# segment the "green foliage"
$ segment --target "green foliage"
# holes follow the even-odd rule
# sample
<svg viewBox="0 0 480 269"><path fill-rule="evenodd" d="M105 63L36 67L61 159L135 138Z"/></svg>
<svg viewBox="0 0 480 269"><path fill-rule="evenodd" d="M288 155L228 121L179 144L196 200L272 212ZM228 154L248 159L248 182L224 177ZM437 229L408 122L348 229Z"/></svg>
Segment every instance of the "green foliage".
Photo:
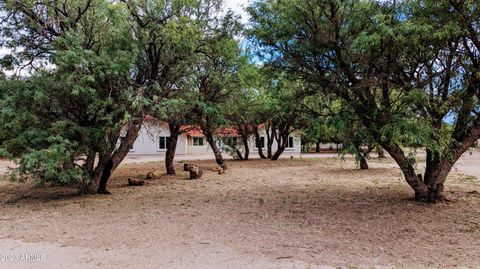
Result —
<svg viewBox="0 0 480 269"><path fill-rule="evenodd" d="M17 172L23 177L28 175L37 180L39 184L50 182L65 184L69 182L76 183L92 180L85 172L88 168L79 166L77 159L93 151L102 154L108 154L108 150L116 143L115 137L124 123L133 115L138 113L131 105L131 98L136 95L131 84L131 73L136 59L137 49L129 30L129 22L125 18L125 10L120 6L107 3L103 1L92 1L93 9L84 1L71 1L64 6L69 11L68 15L52 13L40 18L29 15L34 5L42 6L45 10L52 11L56 8L54 3L46 2L36 3L25 1L18 5L8 0L2 7L10 17L4 21L6 27L2 29L2 34L7 37L4 45L15 48L26 39L40 43L35 46L26 46L24 52L11 55L20 62L32 63L30 76L22 78L13 77L1 82L0 92L5 93L0 111L0 125L4 126L0 131L1 147L6 156L19 159L20 166ZM35 64L47 59L49 67L43 68ZM52 25L52 29L39 27L45 23ZM23 29L17 33L14 29Z"/></svg>
<svg viewBox="0 0 480 269"><path fill-rule="evenodd" d="M260 54L271 67L297 75L323 93L338 97L351 107L366 130L375 140L387 147L392 145L401 146L426 147L435 152L451 152L466 140L471 144L474 139L470 135L478 136L480 103L478 86L472 84L477 82L475 64L478 60L478 21L479 7L471 1L423 1L419 0L387 2L373 1L307 1L293 0L289 1L257 1L248 9L252 18L251 41L256 44ZM468 57L463 51L470 51ZM449 128L453 123L455 128Z"/></svg>
<svg viewBox="0 0 480 269"><path fill-rule="evenodd" d="M75 1L6 1L0 3L2 45L14 49L12 53L4 57L1 63L3 68L16 69L23 77L13 77L0 81L0 124L6 127L0 130L0 147L3 155L13 158L19 158L21 176L31 175L41 183L49 181L64 183L68 181L85 183L95 175L97 180L104 172L109 175L111 171L101 171L109 160L121 161L121 154L128 152L128 145L121 150L119 140L121 130L133 125L138 126L145 115L149 114L176 124L190 123L196 108L205 120L219 126L225 122L222 105L226 103L231 92L239 88L248 78L238 75L248 68L246 59L241 55L238 43L234 38L242 30L232 13L223 14L220 0L192 0L140 1L132 0L113 2L99 0ZM85 159L98 158L96 166Z"/></svg>
<svg viewBox="0 0 480 269"><path fill-rule="evenodd" d="M74 164L74 160L78 146L60 137L50 137L46 140L52 145L49 147L44 149L34 150L23 154L19 162L19 166L16 170L17 173L13 174L13 180L18 176L22 177L31 176L35 178L38 185L42 185L46 183L51 182L58 184L78 184L87 182L91 179L86 178L81 167Z"/></svg>

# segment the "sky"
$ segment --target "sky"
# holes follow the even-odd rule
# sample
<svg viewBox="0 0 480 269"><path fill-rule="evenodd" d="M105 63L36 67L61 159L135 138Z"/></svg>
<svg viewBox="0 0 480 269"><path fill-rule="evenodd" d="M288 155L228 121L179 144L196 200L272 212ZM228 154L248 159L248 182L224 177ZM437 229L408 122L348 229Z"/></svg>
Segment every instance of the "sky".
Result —
<svg viewBox="0 0 480 269"><path fill-rule="evenodd" d="M235 13L239 14L242 18L242 22L245 23L248 21L248 16L244 9L246 7L253 1L251 0L224 0L224 4L226 8L233 10Z"/></svg>
<svg viewBox="0 0 480 269"><path fill-rule="evenodd" d="M241 19L244 24L248 21L248 16L244 9L253 0L224 0L224 5L227 9L231 9L232 10L239 15L240 15L242 19ZM0 47L0 57L7 53L10 50Z"/></svg>

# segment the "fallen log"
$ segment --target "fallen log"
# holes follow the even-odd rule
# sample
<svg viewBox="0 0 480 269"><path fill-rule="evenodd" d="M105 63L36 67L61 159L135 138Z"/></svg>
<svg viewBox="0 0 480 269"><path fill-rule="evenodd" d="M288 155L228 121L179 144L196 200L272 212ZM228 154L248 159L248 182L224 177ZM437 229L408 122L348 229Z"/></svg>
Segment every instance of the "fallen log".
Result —
<svg viewBox="0 0 480 269"><path fill-rule="evenodd" d="M128 178L128 185L131 186L143 186L145 183L145 181L141 179L134 179Z"/></svg>
<svg viewBox="0 0 480 269"><path fill-rule="evenodd" d="M154 171L150 172L148 172L146 176L146 179L154 179L160 177L159 173L158 173Z"/></svg>

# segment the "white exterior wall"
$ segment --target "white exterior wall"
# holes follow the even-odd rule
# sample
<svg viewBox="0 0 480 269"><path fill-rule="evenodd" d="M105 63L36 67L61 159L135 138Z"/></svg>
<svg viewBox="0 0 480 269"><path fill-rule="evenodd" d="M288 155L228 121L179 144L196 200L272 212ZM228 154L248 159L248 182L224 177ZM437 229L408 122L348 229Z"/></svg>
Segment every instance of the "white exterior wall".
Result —
<svg viewBox="0 0 480 269"><path fill-rule="evenodd" d="M301 153L301 137L299 133L295 132L289 136L293 137L294 147L292 148L286 148L282 154L283 155L291 154L293 155L297 155ZM263 135L265 141L264 146L262 150L266 155L267 151L267 139L266 132L264 129L260 129L262 130L259 130L259 134L262 138ZM252 137L249 142L249 146L251 150L251 152L253 152L258 154L258 149L256 148L255 139L256 138ZM275 153L278 147L278 145L275 139L274 140L272 146L272 154L276 154Z"/></svg>
<svg viewBox="0 0 480 269"><path fill-rule="evenodd" d="M129 153L131 155L165 155L167 149L159 149L159 136L170 136L170 131L166 128L150 125L148 123L141 127L138 137ZM187 154L187 137L184 133L178 137L176 151L175 155L183 155Z"/></svg>
<svg viewBox="0 0 480 269"><path fill-rule="evenodd" d="M168 137L170 134L168 128L158 125L154 125L146 123L141 129L132 149L129 153L129 155L165 155L166 149L164 150L159 149L159 137L164 136ZM189 137L185 134L181 134L178 139L176 151L176 155L204 155L213 154L213 151L208 144L205 137L203 139L203 146L194 146L192 137ZM300 134L296 133L291 134L294 140L294 148L286 148L283 155L297 155L301 153L301 139ZM250 155L257 154L258 156L258 149L255 148L255 140L253 135L249 140ZM265 130L259 130L261 136L265 136L265 146L263 150L266 154L266 135ZM275 153L277 146L276 140L274 141L272 147L272 152ZM242 143L239 137L238 140L240 148ZM219 147L221 151L223 147Z"/></svg>
<svg viewBox="0 0 480 269"><path fill-rule="evenodd" d="M188 137L186 138L187 142L187 151L186 149L187 155L200 155L213 154L213 151L206 140L205 136L204 138L203 136L203 145L201 146L197 146L193 145L193 139L192 137Z"/></svg>

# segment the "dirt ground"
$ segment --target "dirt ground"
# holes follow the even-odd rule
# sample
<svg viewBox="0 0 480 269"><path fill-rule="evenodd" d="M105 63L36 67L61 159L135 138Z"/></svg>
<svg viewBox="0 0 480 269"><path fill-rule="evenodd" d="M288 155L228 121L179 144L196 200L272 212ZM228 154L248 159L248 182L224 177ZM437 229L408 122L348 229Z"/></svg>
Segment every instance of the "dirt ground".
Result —
<svg viewBox="0 0 480 269"><path fill-rule="evenodd" d="M148 171L163 171L162 162L132 163L123 165L116 171L110 184L111 196L78 196L73 188L51 187L36 187L29 183L14 183L0 179L0 268L243 268L480 268L480 167L480 154L466 155L449 178L445 189L451 202L435 204L422 204L411 201L412 193L391 159L371 160L369 171L359 171L351 158L343 162L335 158L283 159L276 162L257 160L243 162L231 160L227 174L220 175L212 170L215 166L213 161L202 160L194 162L206 171L200 180L187 180L187 174L181 170L182 164L177 162L178 175L148 180L145 186L131 187L126 186L127 177L143 177Z"/></svg>

